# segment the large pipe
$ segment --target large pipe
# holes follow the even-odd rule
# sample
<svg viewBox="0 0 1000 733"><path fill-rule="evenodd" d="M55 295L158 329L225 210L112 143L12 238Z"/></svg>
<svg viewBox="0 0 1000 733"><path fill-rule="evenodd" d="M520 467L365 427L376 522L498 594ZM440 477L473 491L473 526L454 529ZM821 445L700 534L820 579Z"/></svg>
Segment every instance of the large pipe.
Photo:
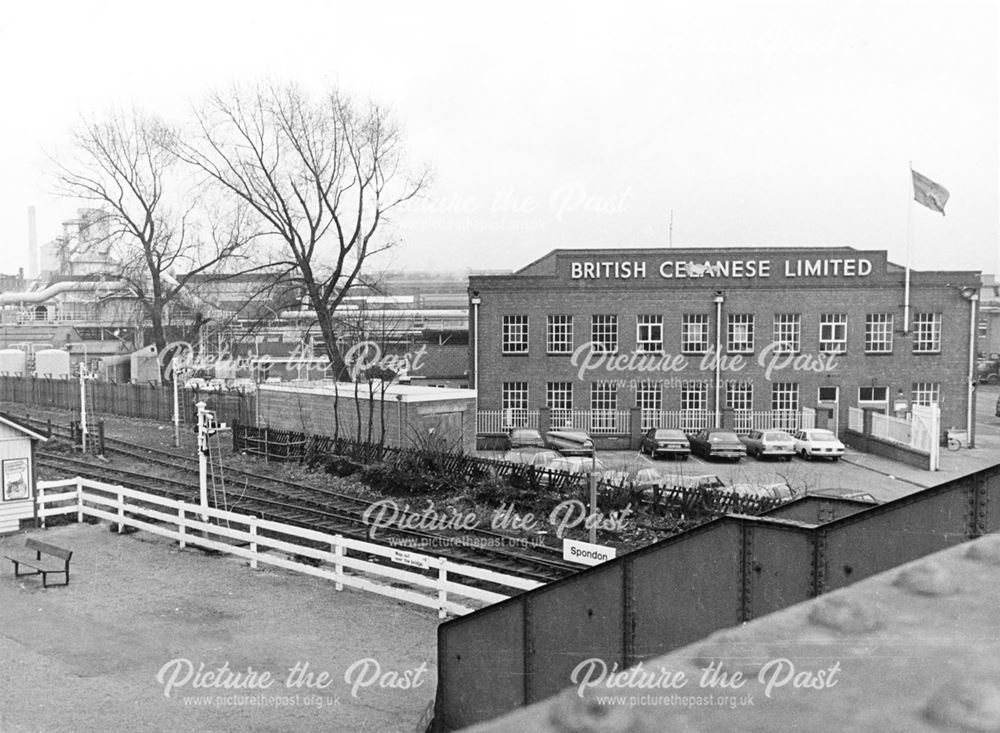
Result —
<svg viewBox="0 0 1000 733"><path fill-rule="evenodd" d="M43 302L65 292L89 292L101 290L112 292L121 289L120 285L106 281L62 281L49 286L41 290L29 292L14 292L0 293L0 305L6 305L22 303L38 303Z"/></svg>

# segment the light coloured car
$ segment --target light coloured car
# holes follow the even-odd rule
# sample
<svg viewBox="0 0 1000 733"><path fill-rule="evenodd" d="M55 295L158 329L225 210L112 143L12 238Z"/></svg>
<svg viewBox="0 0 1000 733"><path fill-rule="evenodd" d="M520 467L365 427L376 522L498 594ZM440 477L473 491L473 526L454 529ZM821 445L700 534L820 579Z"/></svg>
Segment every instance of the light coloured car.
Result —
<svg viewBox="0 0 1000 733"><path fill-rule="evenodd" d="M555 451L547 450L540 450L536 448L522 448L512 450L505 453L501 460L516 463L529 465L539 469L543 469L554 460L560 457Z"/></svg>
<svg viewBox="0 0 1000 733"><path fill-rule="evenodd" d="M783 458L789 462L795 453L795 440L789 433L779 430L752 430L747 435L739 437L746 447L747 455L759 460L766 457Z"/></svg>
<svg viewBox="0 0 1000 733"><path fill-rule="evenodd" d="M817 458L825 458L836 461L845 454L845 446L831 431L823 429L803 429L795 432L793 436L795 452L804 459L811 460Z"/></svg>
<svg viewBox="0 0 1000 733"><path fill-rule="evenodd" d="M575 474L588 474L595 471L601 474L610 470L609 466L599 459L594 459L590 457L578 456L559 456L551 461L545 466L546 470L553 471L560 471Z"/></svg>
<svg viewBox="0 0 1000 733"><path fill-rule="evenodd" d="M513 449L530 447L541 448L545 447L544 441L538 430L530 428L512 428L508 433L508 448Z"/></svg>
<svg viewBox="0 0 1000 733"><path fill-rule="evenodd" d="M545 436L546 447L557 451L564 456L591 456L594 451L594 442L586 432L575 430L551 430Z"/></svg>

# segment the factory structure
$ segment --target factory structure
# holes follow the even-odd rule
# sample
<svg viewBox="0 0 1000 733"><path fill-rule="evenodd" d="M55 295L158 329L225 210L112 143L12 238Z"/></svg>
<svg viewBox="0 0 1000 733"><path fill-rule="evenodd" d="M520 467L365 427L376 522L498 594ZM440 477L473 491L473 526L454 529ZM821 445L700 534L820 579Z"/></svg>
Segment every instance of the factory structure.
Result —
<svg viewBox="0 0 1000 733"><path fill-rule="evenodd" d="M494 431L517 425L579 428L607 438L605 445L635 445L637 412L642 427L679 427L689 432L705 427L747 428L758 414L762 425L795 429L807 413L817 427L847 428L850 407L902 417L915 405L939 405L942 426L966 427L972 422L980 273L971 271L912 271L888 261L886 251L833 248L746 248L555 250L510 275L470 276L471 368L481 413L494 412Z"/></svg>
<svg viewBox="0 0 1000 733"><path fill-rule="evenodd" d="M116 382L159 383L161 356L153 344L148 320L139 301L114 274L99 210L82 209L76 218L63 223L62 235L38 246L34 210L29 209L29 270L0 276L0 374L62 378L77 373L82 363L90 374ZM317 377L294 366L323 356L324 346L313 316L299 289L271 287L275 274L264 271L218 279L207 275L192 277L181 296L165 308L164 319L167 342L188 343L195 352L222 366L188 375L231 385L235 381L301 381ZM386 273L376 286L358 286L346 294L338 311L344 352L353 355L357 368L379 362L406 365L399 379L415 385L462 388L468 385L468 327L466 277L460 274ZM259 370L238 368L256 358L264 367Z"/></svg>

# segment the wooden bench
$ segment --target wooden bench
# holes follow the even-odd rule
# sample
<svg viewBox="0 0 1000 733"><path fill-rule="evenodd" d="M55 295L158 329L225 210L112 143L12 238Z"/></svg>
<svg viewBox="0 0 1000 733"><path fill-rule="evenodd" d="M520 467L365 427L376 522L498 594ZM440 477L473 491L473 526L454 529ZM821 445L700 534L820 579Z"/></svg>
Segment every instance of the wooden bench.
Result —
<svg viewBox="0 0 1000 733"><path fill-rule="evenodd" d="M14 563L15 577L42 574L43 587L47 587L47 577L49 573L64 574L65 582L57 585L68 585L69 579L69 566L73 552L30 538L25 542L25 550L35 550L35 559L29 559L17 558L9 556L4 556ZM22 565L32 568L34 572L20 572L18 568ZM56 560L43 559L44 555L64 561L61 568Z"/></svg>

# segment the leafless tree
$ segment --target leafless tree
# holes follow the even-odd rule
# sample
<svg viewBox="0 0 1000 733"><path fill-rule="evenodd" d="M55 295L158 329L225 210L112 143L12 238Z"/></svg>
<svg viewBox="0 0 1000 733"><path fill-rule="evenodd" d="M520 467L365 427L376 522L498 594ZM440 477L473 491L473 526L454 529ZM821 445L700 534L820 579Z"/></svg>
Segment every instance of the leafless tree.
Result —
<svg viewBox="0 0 1000 733"><path fill-rule="evenodd" d="M283 279L302 288L306 303L313 311L334 376L342 380L347 372L338 348L337 308L350 288L358 282L367 260L395 243L384 231L391 210L420 193L428 181L426 170L411 176L404 171L400 133L384 109L372 103L361 110L336 90L316 100L292 85L270 86L213 95L196 114L197 132L190 140L176 140L178 155L207 173L209 177L256 212L264 229L280 244L271 264L283 270Z"/></svg>
<svg viewBox="0 0 1000 733"><path fill-rule="evenodd" d="M84 120L72 136L73 154L68 162L55 162L57 183L62 194L91 203L95 210L88 227L93 230L81 241L87 252L100 254L104 275L124 283L138 302L152 330L152 341L161 352L166 346L165 313L169 305L182 301L193 311L196 327L212 317L213 304L195 294L192 284L211 272L223 279L241 270L237 263L247 244L258 236L250 227L250 217L245 205L230 205L227 210L215 209L210 217L204 215L204 193L193 189L191 176L175 153L176 132L156 118L136 111L114 114L101 121Z"/></svg>

